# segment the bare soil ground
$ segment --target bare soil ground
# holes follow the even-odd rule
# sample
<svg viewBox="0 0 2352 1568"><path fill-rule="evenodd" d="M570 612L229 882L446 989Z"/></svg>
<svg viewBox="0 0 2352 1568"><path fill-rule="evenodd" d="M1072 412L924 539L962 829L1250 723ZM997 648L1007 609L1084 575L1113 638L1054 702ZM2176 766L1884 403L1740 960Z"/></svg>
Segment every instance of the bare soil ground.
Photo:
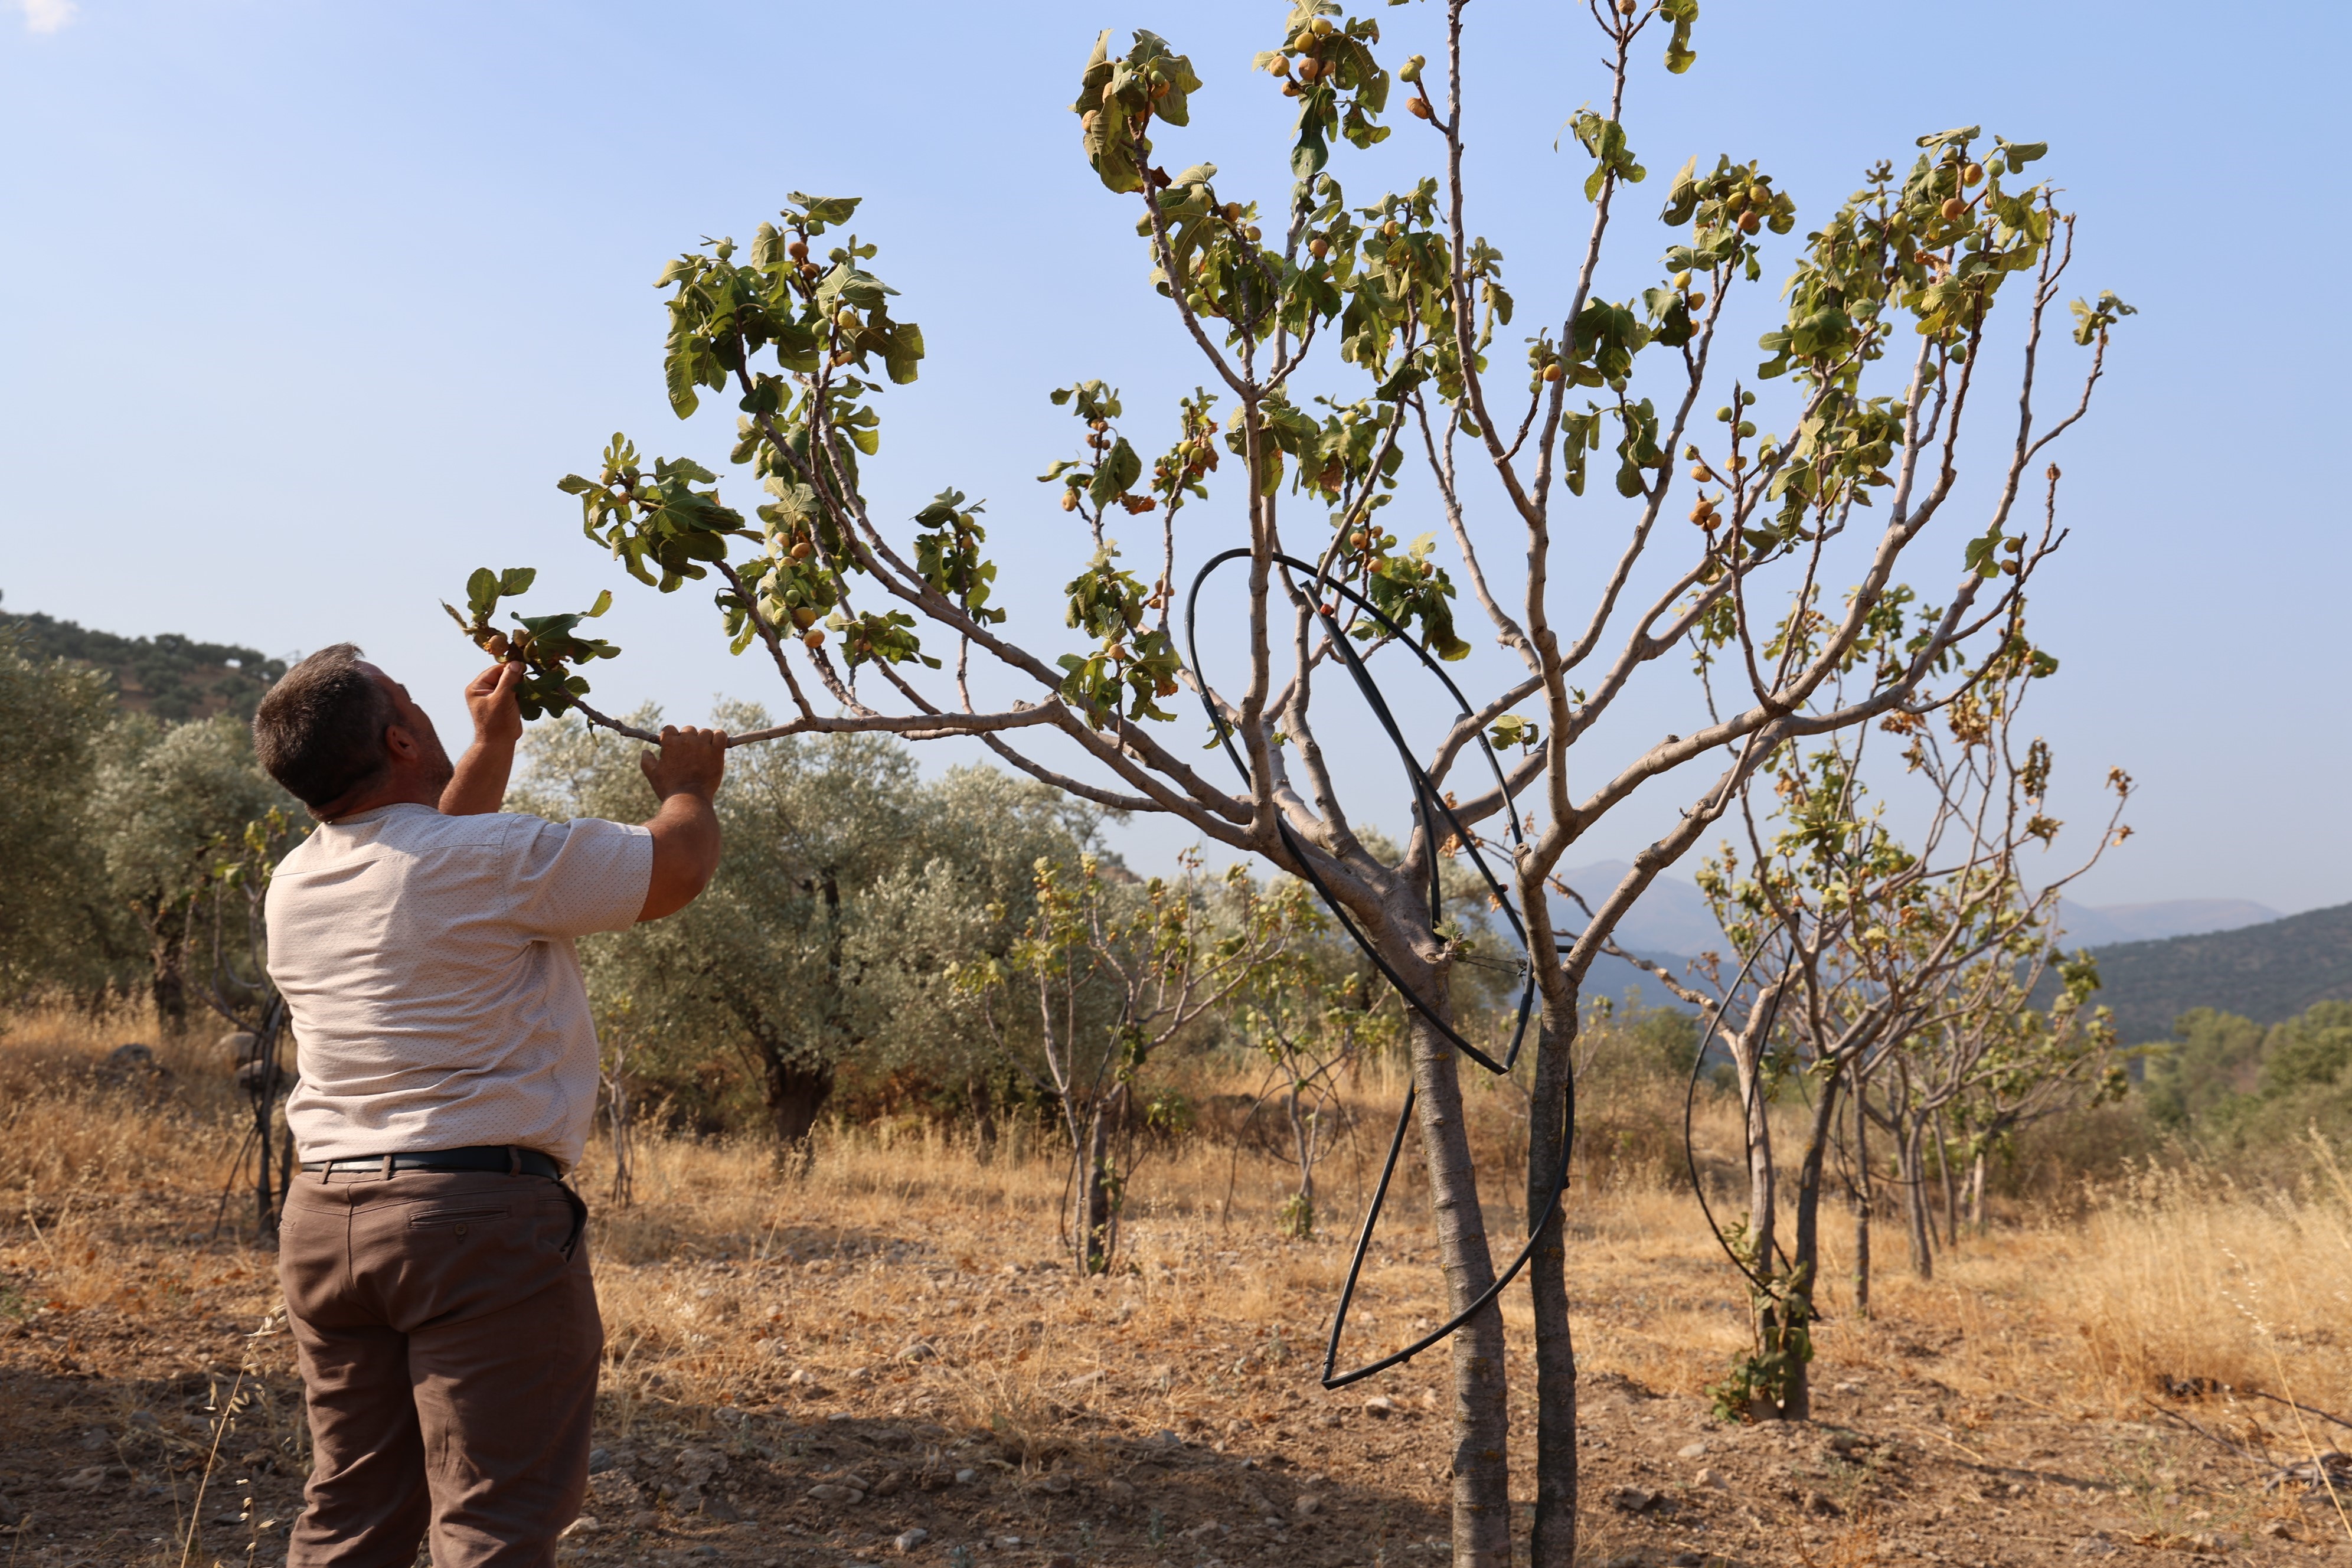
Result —
<svg viewBox="0 0 2352 1568"><path fill-rule="evenodd" d="M1335 1394L1317 1380L1345 1240L1276 1237L1279 1173L1203 1144L1145 1169L1116 1276L1076 1279L1055 1247L1054 1162L1008 1146L991 1163L934 1136L881 1129L826 1140L805 1169L782 1173L759 1150L663 1142L647 1149L638 1204L593 1229L609 1343L592 1497L560 1560L612 1564L1436 1564L1448 1553L1444 1352ZM2257 1382L2342 1414L2351 1392L2352 1225L2327 1190L2260 1199L2152 1178L2084 1217L2001 1226L1948 1253L1932 1285L1885 1269L1869 1321L1829 1300L1813 1422L1740 1426L1716 1419L1705 1392L1745 1338L1744 1306L1684 1194L1631 1176L1579 1190L1570 1242L1584 1402L1584 1560L1596 1564L2172 1563L2188 1555L2243 1563L2352 1563L2352 1529L2329 1500L2262 1489L2266 1468L2179 1424L2284 1461L2335 1446L2317 1418L2201 1387ZM234 1138L208 1102L95 1082L70 1097L23 1097L0 1113L0 1176L22 1199L0 1248L0 1526L14 1566L281 1562L308 1450L268 1251L210 1232ZM1408 1193L1351 1321L1351 1356L1402 1342L1438 1313L1437 1279ZM1514 1455L1529 1452L1526 1315L1513 1301Z"/></svg>

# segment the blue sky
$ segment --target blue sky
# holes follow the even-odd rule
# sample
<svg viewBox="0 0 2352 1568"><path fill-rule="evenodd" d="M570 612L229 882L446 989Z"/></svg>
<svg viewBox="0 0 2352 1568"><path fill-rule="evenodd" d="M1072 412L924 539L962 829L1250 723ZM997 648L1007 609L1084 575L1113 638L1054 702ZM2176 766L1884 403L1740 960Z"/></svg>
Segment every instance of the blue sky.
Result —
<svg viewBox="0 0 2352 1568"><path fill-rule="evenodd" d="M172 630L289 652L350 637L394 667L452 728L472 656L435 607L475 564L539 564L548 603L620 590L607 632L629 652L597 672L600 697L698 716L715 694L766 699L773 682L719 647L706 595L637 591L578 533L576 507L553 486L623 428L649 449L723 456L716 426L677 426L660 399L658 267L703 235L746 235L793 189L866 197L856 226L930 345L921 384L892 396L871 486L879 516L904 516L948 483L988 498L1016 624L1063 647L1056 589L1084 552L1034 477L1069 443L1047 388L1097 374L1125 388L1139 446L1164 441L1166 405L1203 374L1149 289L1129 207L1092 181L1066 108L1096 28L1152 26L1192 55L1208 85L1165 160L1219 162L1227 189L1280 199L1284 106L1245 64L1280 28L1281 5L750 5L14 0L0 23L0 585L7 605L132 634ZM2319 276L2348 236L2323 157L2341 133L2342 10L2107 4L1871 6L1707 0L1689 77L1644 69L1625 118L1650 172L1607 282L1620 295L1654 279L1664 181L1686 155L1759 157L1813 219L1919 133L1966 122L2053 146L2047 168L2084 219L2074 280L2136 303L2089 422L2062 452L2070 541L2034 601L2038 631L2065 667L2036 697L2035 721L2061 755L2063 815L2087 819L2108 764L2137 775L2137 837L2082 889L2090 902L2244 896L2289 910L2352 899L2352 832L2337 805L2347 749L2337 588L2351 563L2327 430L2347 329ZM1580 155L1553 149L1565 120L1606 87L1581 8L1482 0L1470 12L1476 225L1503 246L1528 326L1557 316L1583 213ZM1353 196L1407 183L1430 163L1430 142L1403 133L1345 174ZM1676 667L1603 740L1622 749L1679 727ZM1674 805L1661 797L1587 841L1588 860L1628 854ZM1392 54L1434 52L1433 6L1380 9ZM1191 559L1229 542L1231 517L1205 508ZM1190 837L1142 826L1129 837L1139 858L1164 856Z"/></svg>

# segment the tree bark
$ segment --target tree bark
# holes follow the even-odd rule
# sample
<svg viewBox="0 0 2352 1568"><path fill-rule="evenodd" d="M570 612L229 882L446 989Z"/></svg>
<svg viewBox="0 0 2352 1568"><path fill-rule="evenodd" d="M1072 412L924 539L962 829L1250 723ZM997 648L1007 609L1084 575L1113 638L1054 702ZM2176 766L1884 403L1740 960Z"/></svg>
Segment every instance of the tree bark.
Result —
<svg viewBox="0 0 2352 1568"><path fill-rule="evenodd" d="M181 939L166 917L152 931L150 943L151 994L160 1033L175 1037L185 1031L187 1005L186 985L182 967L183 955Z"/></svg>
<svg viewBox="0 0 2352 1568"><path fill-rule="evenodd" d="M1822 1174L1839 1100L1840 1076L1833 1070L1822 1080L1798 1173L1794 1219L1795 1234L1788 1293L1790 1302L1789 1329L1810 1333L1819 1272L1819 1215ZM1810 1362L1798 1359L1791 1365L1781 1415L1790 1420L1810 1420Z"/></svg>
<svg viewBox="0 0 2352 1568"><path fill-rule="evenodd" d="M1934 1277L1933 1250L1923 1148L1925 1127L1916 1119L1906 1118L1901 1133L1900 1152L1903 1180L1906 1195L1906 1210L1913 1270L1917 1279L1929 1282Z"/></svg>
<svg viewBox="0 0 2352 1568"><path fill-rule="evenodd" d="M1453 1542L1454 1568L1510 1568L1512 1560L1509 1510L1505 1333L1499 1301L1491 1301L1465 1321L1450 1341L1454 1376ZM1477 1189L1454 1049L1415 1009L1407 1008L1417 1104L1443 1272L1447 1281L1449 1315L1460 1312L1494 1284L1495 1271ZM1413 965L1426 977L1422 994L1450 1020L1446 975L1416 959Z"/></svg>
<svg viewBox="0 0 2352 1568"><path fill-rule="evenodd" d="M1987 1160L1987 1152L1980 1146L1974 1154L1969 1179L1969 1222L1972 1232L1981 1235L1986 1226L1984 1196Z"/></svg>
<svg viewBox="0 0 2352 1568"><path fill-rule="evenodd" d="M776 1136L788 1149L804 1144L834 1086L834 1069L830 1065L812 1066L796 1063L772 1051L763 1051L763 1099Z"/></svg>
<svg viewBox="0 0 2352 1568"><path fill-rule="evenodd" d="M1773 992L1768 987L1756 997L1748 1025L1731 1041L1745 1119L1748 1181L1748 1233L1752 1268L1757 1279L1769 1283L1776 1274L1777 1214L1776 1172L1770 1138L1762 1068L1769 1036L1764 1026L1772 1010ZM1769 1295L1758 1292L1757 1351L1769 1355L1776 1347L1781 1327L1780 1311ZM1750 1407L1750 1415L1759 1419L1776 1418L1782 1413L1775 1403L1759 1402Z"/></svg>
<svg viewBox="0 0 2352 1568"><path fill-rule="evenodd" d="M1945 1116L1939 1109L1935 1119L1936 1152L1944 1205L1943 1245L1948 1247L1956 1245L1958 1236L1958 1207L1957 1188L1949 1154L1949 1142Z"/></svg>
<svg viewBox="0 0 2352 1568"><path fill-rule="evenodd" d="M1858 1085L1852 1098L1853 1101L1855 1194L1853 1282L1856 1317L1866 1321L1870 1316L1872 1215L1874 1191L1867 1140L1870 1120L1863 1102L1863 1089Z"/></svg>
<svg viewBox="0 0 2352 1568"><path fill-rule="evenodd" d="M992 1158L998 1133L995 1116L992 1089L986 1071L969 1073L967 1079L967 1093L974 1119L977 1141L976 1156L979 1163L987 1164Z"/></svg>
<svg viewBox="0 0 2352 1568"><path fill-rule="evenodd" d="M1578 1457L1576 1444L1578 1412L1577 1370L1565 1280L1564 1203L1549 1204L1572 1128L1573 1049L1579 1030L1579 989L1563 975L1541 997L1535 1075L1531 1098L1526 1198L1529 1228L1542 1226L1528 1268L1536 1346L1537 1407L1535 1514L1530 1546L1530 1568L1571 1568L1577 1549ZM1529 935L1549 942L1549 929Z"/></svg>
<svg viewBox="0 0 2352 1568"><path fill-rule="evenodd" d="M1118 1082L1097 1102L1089 1122L1086 1147L1083 1152L1074 1225L1076 1261L1083 1276L1108 1273L1116 1243L1117 1203L1115 1173L1110 1167L1109 1140L1112 1130L1124 1119L1129 1085Z"/></svg>

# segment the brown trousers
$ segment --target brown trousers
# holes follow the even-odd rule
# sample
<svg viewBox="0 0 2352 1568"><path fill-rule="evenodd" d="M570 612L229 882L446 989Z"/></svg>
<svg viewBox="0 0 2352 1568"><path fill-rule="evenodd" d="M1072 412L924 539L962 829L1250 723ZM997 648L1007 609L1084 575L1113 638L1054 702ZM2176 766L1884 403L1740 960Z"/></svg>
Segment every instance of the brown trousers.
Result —
<svg viewBox="0 0 2352 1568"><path fill-rule="evenodd" d="M557 1182L525 1174L407 1172L393 1175L300 1173L289 1191L280 1233L279 1274L308 1396L314 1459L304 1510L292 1530L289 1568L409 1568L429 1527L435 1568L547 1568L557 1534L578 1515L585 1492L595 1382L604 1342L577 1197Z"/></svg>

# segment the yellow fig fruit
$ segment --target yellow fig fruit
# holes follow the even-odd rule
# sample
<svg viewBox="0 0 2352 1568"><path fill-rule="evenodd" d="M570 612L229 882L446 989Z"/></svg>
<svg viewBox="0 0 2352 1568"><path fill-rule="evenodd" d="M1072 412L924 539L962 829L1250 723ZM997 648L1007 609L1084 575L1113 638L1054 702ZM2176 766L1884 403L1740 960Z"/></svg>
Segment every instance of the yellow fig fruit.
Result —
<svg viewBox="0 0 2352 1568"><path fill-rule="evenodd" d="M1981 182L1985 174L1983 166L1979 163L1972 162L1964 166L1961 174L1963 185L1973 187Z"/></svg>
<svg viewBox="0 0 2352 1568"><path fill-rule="evenodd" d="M1065 511L1076 510L1077 504L1076 491L1073 489L1065 489L1060 505Z"/></svg>
<svg viewBox="0 0 2352 1568"><path fill-rule="evenodd" d="M826 640L822 630L813 627L806 632L802 639L806 647L813 650L822 649Z"/></svg>
<svg viewBox="0 0 2352 1568"><path fill-rule="evenodd" d="M791 613L792 621L797 629L805 631L814 624L816 613L813 607L805 605L793 607Z"/></svg>
<svg viewBox="0 0 2352 1568"><path fill-rule="evenodd" d="M1427 100L1417 94L1407 100L1407 109L1413 116L1427 121L1433 121L1433 110Z"/></svg>
<svg viewBox="0 0 2352 1568"><path fill-rule="evenodd" d="M808 246L804 240L795 239L787 246L787 255L795 262L806 261L808 254Z"/></svg>
<svg viewBox="0 0 2352 1568"><path fill-rule="evenodd" d="M1278 78L1287 76L1292 67L1287 55L1276 52L1268 62L1269 73Z"/></svg>
<svg viewBox="0 0 2352 1568"><path fill-rule="evenodd" d="M793 559L798 561L806 561L812 558L814 552L814 548L810 542L803 540L793 544L789 552Z"/></svg>
<svg viewBox="0 0 2352 1568"><path fill-rule="evenodd" d="M1688 307L1693 310L1702 308L1706 303L1708 296L1705 290L1692 290L1688 296Z"/></svg>
<svg viewBox="0 0 2352 1568"><path fill-rule="evenodd" d="M1563 379L1564 372L1560 364L1557 363L1545 364L1541 373L1541 379L1548 384L1556 384Z"/></svg>
<svg viewBox="0 0 2352 1568"><path fill-rule="evenodd" d="M1751 235L1757 233L1761 226L1760 214L1753 207L1740 215L1738 225L1742 233Z"/></svg>
<svg viewBox="0 0 2352 1568"><path fill-rule="evenodd" d="M1312 57L1302 57L1296 66L1296 75L1299 80L1310 82L1316 80L1322 72L1322 64Z"/></svg>
<svg viewBox="0 0 2352 1568"><path fill-rule="evenodd" d="M1947 221L1957 221L1965 215L1967 205L1959 196L1954 195L1944 200L1940 208L1941 215Z"/></svg>
<svg viewBox="0 0 2352 1568"><path fill-rule="evenodd" d="M1311 255L1319 259L1326 256L1329 249L1328 242L1324 237L1317 236L1309 240L1307 247Z"/></svg>
<svg viewBox="0 0 2352 1568"><path fill-rule="evenodd" d="M1317 16L1309 25L1310 29L1317 37L1327 37L1334 31L1333 24L1328 16Z"/></svg>

